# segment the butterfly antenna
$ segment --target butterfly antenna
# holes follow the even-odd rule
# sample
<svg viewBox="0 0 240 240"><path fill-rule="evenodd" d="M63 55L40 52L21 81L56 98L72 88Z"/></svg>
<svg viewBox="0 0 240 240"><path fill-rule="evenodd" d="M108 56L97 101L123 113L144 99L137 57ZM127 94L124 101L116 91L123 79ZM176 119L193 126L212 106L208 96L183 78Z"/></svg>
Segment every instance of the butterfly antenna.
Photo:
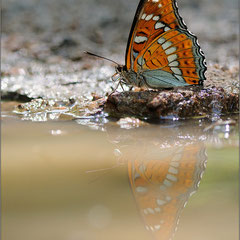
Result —
<svg viewBox="0 0 240 240"><path fill-rule="evenodd" d="M89 55L92 56L106 60L111 62L119 66L120 65L116 62L112 60L102 56L100 56L96 54L86 51L84 51L84 53Z"/></svg>

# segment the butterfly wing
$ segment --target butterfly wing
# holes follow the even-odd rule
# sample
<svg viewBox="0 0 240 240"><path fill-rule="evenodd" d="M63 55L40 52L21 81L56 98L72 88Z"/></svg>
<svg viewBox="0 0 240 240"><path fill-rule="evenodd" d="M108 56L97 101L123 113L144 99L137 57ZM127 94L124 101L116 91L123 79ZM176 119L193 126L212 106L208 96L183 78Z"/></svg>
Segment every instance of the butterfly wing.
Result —
<svg viewBox="0 0 240 240"><path fill-rule="evenodd" d="M191 84L202 84L205 79L206 64L204 55L199 46L196 37L187 30L187 28L179 14L175 0L141 0L138 7L134 20L130 34L126 54L126 65L127 69L136 72L141 71L146 82L150 87L171 86L179 86Z"/></svg>
<svg viewBox="0 0 240 240"><path fill-rule="evenodd" d="M159 150L155 156L153 152L151 152L151 156L144 156L144 158L138 159L128 163L128 173L132 191L139 209L141 215L145 223L146 229L152 233L156 240L168 240L173 236L182 210L189 198L197 189L206 166L206 158L204 146L202 144L194 145L195 144L177 148L174 150L164 151L159 160Z"/></svg>

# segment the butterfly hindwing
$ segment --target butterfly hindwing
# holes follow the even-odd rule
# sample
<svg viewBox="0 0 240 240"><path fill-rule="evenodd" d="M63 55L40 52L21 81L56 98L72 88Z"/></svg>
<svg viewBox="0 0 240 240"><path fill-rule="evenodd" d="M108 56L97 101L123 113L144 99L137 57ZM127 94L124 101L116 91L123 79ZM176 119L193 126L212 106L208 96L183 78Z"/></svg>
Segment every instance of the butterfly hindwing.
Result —
<svg viewBox="0 0 240 240"><path fill-rule="evenodd" d="M196 41L196 37L189 34L186 30L176 29L171 29L157 38L145 49L139 55L134 64L141 66L142 69L147 70L153 70L158 69L161 76L161 70L170 73L181 82L185 82L188 84L197 84L205 79L204 72L204 67L203 58L201 57L200 48L194 47L194 41Z"/></svg>

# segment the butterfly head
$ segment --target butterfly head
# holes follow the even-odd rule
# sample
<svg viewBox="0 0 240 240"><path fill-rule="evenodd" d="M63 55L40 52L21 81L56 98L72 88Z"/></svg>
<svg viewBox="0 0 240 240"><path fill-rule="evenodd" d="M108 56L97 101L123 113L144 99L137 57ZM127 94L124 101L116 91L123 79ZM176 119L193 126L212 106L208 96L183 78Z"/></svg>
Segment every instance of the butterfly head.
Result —
<svg viewBox="0 0 240 240"><path fill-rule="evenodd" d="M125 73L126 75L127 69L125 65L120 65L119 63L115 68L116 74L120 75L123 79L124 77Z"/></svg>
<svg viewBox="0 0 240 240"><path fill-rule="evenodd" d="M136 72L132 71L133 70L128 70L126 65L121 65L116 62L112 60L98 55L90 52L83 52L86 54L109 61L115 64L115 69L116 73L112 76L112 80L115 82L119 82L117 86L123 84L135 86L141 87L142 86L144 82L142 76L141 78L141 74L139 74L138 78Z"/></svg>
<svg viewBox="0 0 240 240"><path fill-rule="evenodd" d="M145 85L145 81L141 73L139 72L138 74L130 69L129 68L128 70L126 65L118 65L115 67L116 73L114 76L117 75L121 83L123 83L127 85L133 86L142 87Z"/></svg>
<svg viewBox="0 0 240 240"><path fill-rule="evenodd" d="M128 84L128 82L126 76L127 70L126 66L118 64L119 65L115 66L115 70L116 72L112 77L112 79L115 83L115 81L119 81L121 83Z"/></svg>
<svg viewBox="0 0 240 240"><path fill-rule="evenodd" d="M116 72L120 74L121 73L124 71L127 71L127 69L125 65L122 65L118 64L115 68Z"/></svg>

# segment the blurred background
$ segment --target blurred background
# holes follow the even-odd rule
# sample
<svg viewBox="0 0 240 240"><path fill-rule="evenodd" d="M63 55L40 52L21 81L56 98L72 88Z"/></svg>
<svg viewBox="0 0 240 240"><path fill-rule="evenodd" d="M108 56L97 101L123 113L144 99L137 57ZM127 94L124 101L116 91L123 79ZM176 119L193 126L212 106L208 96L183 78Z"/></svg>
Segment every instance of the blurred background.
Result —
<svg viewBox="0 0 240 240"><path fill-rule="evenodd" d="M137 5L139 1L135 0L128 1L122 0L115 1L111 0L40 0L5 0L3 3L2 13L3 17L3 42L6 37L9 42L9 47L22 49L23 54L33 54L45 62L50 55L60 55L73 60L81 60L83 50L89 50L99 54L110 56L115 54L116 60L123 63L128 36ZM219 62L224 65L237 60L238 56L238 0L179 0L178 3L181 15L189 28L199 39L200 44L207 57L207 61Z"/></svg>

